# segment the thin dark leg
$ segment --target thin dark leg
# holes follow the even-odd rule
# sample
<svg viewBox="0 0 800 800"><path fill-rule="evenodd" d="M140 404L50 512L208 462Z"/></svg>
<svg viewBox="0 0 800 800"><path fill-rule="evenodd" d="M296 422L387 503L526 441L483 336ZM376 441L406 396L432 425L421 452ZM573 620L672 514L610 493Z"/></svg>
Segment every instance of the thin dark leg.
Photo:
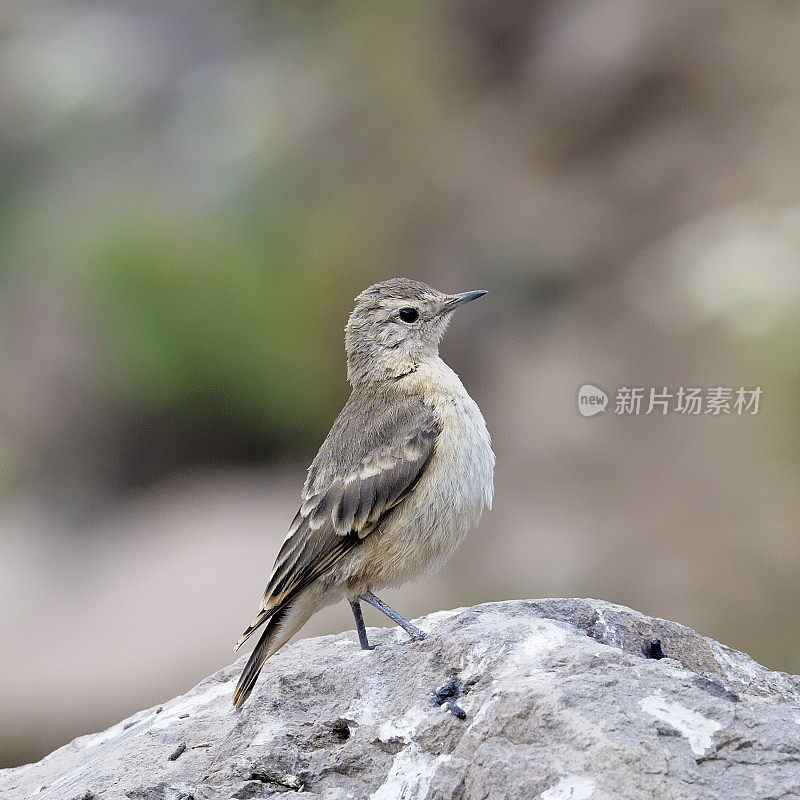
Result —
<svg viewBox="0 0 800 800"><path fill-rule="evenodd" d="M400 615L370 591L360 595L359 599L364 601L371 605L380 611L408 633L412 638L419 639L425 639L427 635L421 630L406 620Z"/></svg>
<svg viewBox="0 0 800 800"><path fill-rule="evenodd" d="M369 645L366 629L363 618L360 603L358 599L354 600L349 600L356 624L356 628L360 644L362 649L367 650L374 649L374 646Z"/></svg>

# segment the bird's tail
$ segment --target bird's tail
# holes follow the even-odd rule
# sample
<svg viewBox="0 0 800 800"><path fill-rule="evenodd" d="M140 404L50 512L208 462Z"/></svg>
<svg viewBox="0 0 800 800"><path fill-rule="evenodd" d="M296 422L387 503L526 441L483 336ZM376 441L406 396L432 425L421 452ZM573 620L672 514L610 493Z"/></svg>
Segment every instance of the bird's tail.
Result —
<svg viewBox="0 0 800 800"><path fill-rule="evenodd" d="M240 677L233 695L233 704L238 710L247 699L251 693L265 661L282 647L308 620L317 608L317 593L307 589L290 600L271 615Z"/></svg>

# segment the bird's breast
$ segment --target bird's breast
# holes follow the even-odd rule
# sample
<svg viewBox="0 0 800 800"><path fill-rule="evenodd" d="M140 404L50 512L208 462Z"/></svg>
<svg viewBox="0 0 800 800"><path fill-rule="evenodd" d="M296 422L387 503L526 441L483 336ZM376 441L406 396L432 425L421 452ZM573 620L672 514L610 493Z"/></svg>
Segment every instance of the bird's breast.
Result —
<svg viewBox="0 0 800 800"><path fill-rule="evenodd" d="M445 402L440 402L436 408L442 427L431 462L425 476L427 485L426 490L430 501L435 496L441 499L435 501L437 505L444 505L451 510L455 522L460 522L462 517L467 527L476 524L484 508L491 507L493 492L493 471L495 460L489 435L482 415L476 403L464 392L462 396L452 396Z"/></svg>
<svg viewBox="0 0 800 800"><path fill-rule="evenodd" d="M468 394L450 368L447 382L435 392L430 392L427 400L432 406L442 425L430 463L415 488L387 522L383 541L392 541L398 564L402 562L408 573L402 579L436 568L453 553L471 527L477 524L484 509L491 506L493 491L493 471L495 460L485 422L476 402Z"/></svg>

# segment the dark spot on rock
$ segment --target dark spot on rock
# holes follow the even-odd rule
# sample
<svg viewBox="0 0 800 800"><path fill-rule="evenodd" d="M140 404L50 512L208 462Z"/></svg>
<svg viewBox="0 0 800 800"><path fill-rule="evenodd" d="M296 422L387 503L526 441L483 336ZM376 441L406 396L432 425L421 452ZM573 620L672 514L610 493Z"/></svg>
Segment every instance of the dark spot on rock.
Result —
<svg viewBox="0 0 800 800"><path fill-rule="evenodd" d="M739 702L740 699L737 693L729 689L719 681L713 678L702 675L695 675L691 681L694 685L715 697L723 698L732 702Z"/></svg>
<svg viewBox="0 0 800 800"><path fill-rule="evenodd" d="M163 710L163 706L160 706L155 710L155 714L158 714L162 712Z"/></svg>
<svg viewBox="0 0 800 800"><path fill-rule="evenodd" d="M647 658L659 660L665 657L665 655L662 649L662 644L660 639L648 639L643 642L642 651Z"/></svg>
<svg viewBox="0 0 800 800"><path fill-rule="evenodd" d="M431 705L440 706L450 699L457 699L459 695L461 687L461 681L455 674L445 685L435 691L431 700Z"/></svg>
<svg viewBox="0 0 800 800"><path fill-rule="evenodd" d="M354 721L343 718L339 718L329 721L319 721L310 725L310 730L305 731L300 735L288 733L284 737L290 741L296 741L299 747L307 749L328 749L332 746L341 745L350 739L354 728L358 726Z"/></svg>
<svg viewBox="0 0 800 800"><path fill-rule="evenodd" d="M191 717L189 713L185 713L178 716L178 719L183 719Z"/></svg>
<svg viewBox="0 0 800 800"><path fill-rule="evenodd" d="M330 732L335 739L341 742L347 741L350 737L351 733L350 728L350 723L346 720L340 717L339 719L326 723L326 727L330 730Z"/></svg>
<svg viewBox="0 0 800 800"><path fill-rule="evenodd" d="M453 701L447 701L445 704L449 711L455 716L459 719L466 719L467 715L465 711Z"/></svg>
<svg viewBox="0 0 800 800"><path fill-rule="evenodd" d="M718 755L724 751L729 751L735 753L753 748L756 744L755 740L743 736L738 732L732 735L722 731L718 731L715 737L715 741L717 745L715 754ZM739 758L746 757L744 753Z"/></svg>
<svg viewBox="0 0 800 800"><path fill-rule="evenodd" d="M432 705L439 707L443 705L459 719L465 719L467 715L465 711L459 706L455 702L461 692L462 687L462 683L455 671L449 681L439 689L435 691L430 701ZM471 686L478 680L473 679Z"/></svg>
<svg viewBox="0 0 800 800"><path fill-rule="evenodd" d="M181 743L168 757L168 761L176 761L185 751L187 747L186 743Z"/></svg>

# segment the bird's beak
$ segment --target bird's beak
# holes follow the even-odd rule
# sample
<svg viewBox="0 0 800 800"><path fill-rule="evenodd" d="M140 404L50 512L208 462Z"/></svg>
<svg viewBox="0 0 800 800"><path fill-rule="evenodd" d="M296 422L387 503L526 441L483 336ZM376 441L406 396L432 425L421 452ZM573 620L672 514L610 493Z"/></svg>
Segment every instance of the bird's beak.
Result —
<svg viewBox="0 0 800 800"><path fill-rule="evenodd" d="M487 294L487 290L474 290L454 295L444 305L443 311L449 311L453 309L457 306L474 300Z"/></svg>

